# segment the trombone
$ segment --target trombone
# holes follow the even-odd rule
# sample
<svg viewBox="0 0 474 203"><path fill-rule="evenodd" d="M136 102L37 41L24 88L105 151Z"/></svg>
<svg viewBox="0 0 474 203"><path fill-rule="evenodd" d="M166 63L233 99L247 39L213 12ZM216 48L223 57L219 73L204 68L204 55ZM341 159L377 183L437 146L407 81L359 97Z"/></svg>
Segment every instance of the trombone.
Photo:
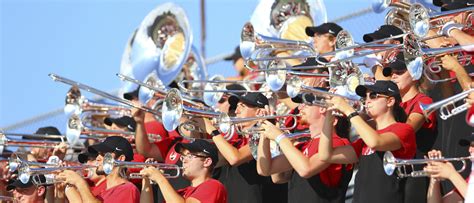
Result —
<svg viewBox="0 0 474 203"><path fill-rule="evenodd" d="M395 158L393 154L388 150L384 155L383 161L383 165L386 175L392 175L396 169L397 173L400 178L411 177L426 177L430 175L422 170L415 170L415 165L427 164L431 162L438 161L448 162L453 161L459 161L462 163L462 167L456 171L461 173L466 167L466 160L470 160L474 158L470 156L468 157L452 158L447 158L425 159L399 159Z"/></svg>
<svg viewBox="0 0 474 203"><path fill-rule="evenodd" d="M86 85L60 76L55 74L50 73L48 76L51 77L52 80L57 82L61 82L69 85L78 87L78 88L92 93L103 97L109 99L126 105L130 107L136 108L146 112L157 116L161 116L161 114L157 109L157 105L153 105L153 108L150 108L144 105L136 104L130 101L123 99L102 91Z"/></svg>
<svg viewBox="0 0 474 203"><path fill-rule="evenodd" d="M256 159L257 159L258 146L260 138L260 134L258 133L254 133L250 138L249 142L249 146L251 151L252 156ZM293 141L298 140L307 141L311 139L311 135L309 131L304 131L302 132L293 133L289 134L286 134L286 137ZM273 158L278 156L281 155L281 151L278 145L273 141L270 142L270 147L271 157Z"/></svg>
<svg viewBox="0 0 474 203"><path fill-rule="evenodd" d="M474 92L474 88L470 89L462 92L452 96L436 102L431 104L425 104L421 103L419 104L421 109L423 113L426 118L432 113L439 109L440 111L440 118L444 120L445 120L451 117L467 110L468 106L468 104L464 101L465 97L466 99L470 93ZM463 101L465 102L461 105L457 106L459 105L455 104L459 101Z"/></svg>
<svg viewBox="0 0 474 203"><path fill-rule="evenodd" d="M293 98L297 96L298 94L303 93L309 93L313 94L316 98L312 101L308 101L304 96L303 100L306 104L311 105L315 105L327 108L329 107L328 103L325 100L329 97L339 96L349 101L350 105L354 107L356 111L361 112L364 110L364 106L361 101L356 99L337 94L325 91L312 87L303 84L300 78L296 77L292 77L287 84L287 92L289 96ZM350 91L355 92L356 85L355 87L351 87L352 82L353 83L358 85L359 83L349 81L346 89ZM352 79L356 80L357 78Z"/></svg>
<svg viewBox="0 0 474 203"><path fill-rule="evenodd" d="M468 13L468 17L466 17L462 20L466 21L470 19L471 13L474 9L473 7L469 7L465 8L448 11L429 13L429 10L422 5L418 3L414 3L410 8L409 22L411 30L412 30L416 37L420 38L422 40L428 40L443 36L441 34L425 38L429 30L435 28L441 28L445 24L450 21L452 21L453 17L459 14L464 13ZM468 22L462 22L464 25L464 29L471 28L471 24Z"/></svg>
<svg viewBox="0 0 474 203"><path fill-rule="evenodd" d="M4 148L7 147L20 147L41 148L50 148L52 149L64 141L60 141L40 140L18 140L8 139L4 133L0 133L0 153L3 153ZM82 146L73 146L69 140L68 141L68 148L76 150L81 150L85 148ZM47 135L44 137L50 138L52 138Z"/></svg>
<svg viewBox="0 0 474 203"><path fill-rule="evenodd" d="M68 120L66 131L66 136L70 144L71 143L77 143L81 139L89 139L100 140L104 139L108 136L112 135L116 135L128 137L134 137L135 133L133 132L117 130L112 130L101 128L85 126L81 118L73 114ZM80 137L84 134L85 136Z"/></svg>
<svg viewBox="0 0 474 203"><path fill-rule="evenodd" d="M173 164L154 163L132 162L122 161L118 161L114 159L111 153L106 153L104 156L103 165L103 169L106 174L108 174L112 173L112 172L115 167L136 168L155 167L161 170L165 170L169 172L175 172L173 173L164 173L165 178L176 178L180 176L181 174L181 170L183 170L183 168ZM129 178L134 179L138 179L143 178L141 174L137 173L131 173L130 175L129 173Z"/></svg>
<svg viewBox="0 0 474 203"><path fill-rule="evenodd" d="M8 163L9 171L12 172L16 171L21 164L24 163L30 166L49 167L57 166L57 164L53 164L40 162L28 161L21 158L15 153L13 153L8 159Z"/></svg>
<svg viewBox="0 0 474 203"><path fill-rule="evenodd" d="M72 115L79 115L85 112L90 112L91 114L116 115L118 116L131 115L131 109L124 106L112 105L92 102L86 99L82 96L80 91L77 87L73 86L68 92L66 96L65 103L64 111L68 117Z"/></svg>
<svg viewBox="0 0 474 203"><path fill-rule="evenodd" d="M34 168L30 167L27 163L21 163L18 169L18 179L25 185L30 179L33 175L33 183L36 185L46 185L55 183L60 181L58 180L54 180L54 178L48 175L53 175L60 172L64 170L83 171L87 171L87 173L81 174L86 178L91 176L92 170L88 169L93 169L98 166L85 164L74 166L58 166L42 168ZM42 182L38 175L44 175L50 179L46 178L46 182Z"/></svg>
<svg viewBox="0 0 474 203"><path fill-rule="evenodd" d="M197 116L209 118L214 118L219 116L220 114L212 109L205 106L196 102L183 100L180 91L175 88L171 88L168 92L164 100L162 107L162 118L163 124L166 130L172 131L178 127L180 123L180 119L181 119L183 115L188 117Z"/></svg>

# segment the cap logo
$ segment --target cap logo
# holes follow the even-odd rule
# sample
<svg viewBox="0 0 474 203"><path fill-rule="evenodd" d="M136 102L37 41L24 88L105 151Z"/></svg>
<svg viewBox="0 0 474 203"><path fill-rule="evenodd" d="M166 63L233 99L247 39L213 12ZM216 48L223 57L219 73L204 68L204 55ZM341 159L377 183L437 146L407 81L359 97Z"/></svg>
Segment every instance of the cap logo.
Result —
<svg viewBox="0 0 474 203"><path fill-rule="evenodd" d="M122 151L122 149L116 147L115 150L118 151Z"/></svg>
<svg viewBox="0 0 474 203"><path fill-rule="evenodd" d="M205 149L203 149L203 152L208 154L212 154L209 152Z"/></svg>
<svg viewBox="0 0 474 203"><path fill-rule="evenodd" d="M257 100L257 102L256 100L257 104L263 105L263 103L261 101Z"/></svg>
<svg viewBox="0 0 474 203"><path fill-rule="evenodd" d="M388 88L389 91L394 92L396 92L390 88Z"/></svg>
<svg viewBox="0 0 474 203"><path fill-rule="evenodd" d="M327 31L332 34L335 34L335 32L330 29Z"/></svg>

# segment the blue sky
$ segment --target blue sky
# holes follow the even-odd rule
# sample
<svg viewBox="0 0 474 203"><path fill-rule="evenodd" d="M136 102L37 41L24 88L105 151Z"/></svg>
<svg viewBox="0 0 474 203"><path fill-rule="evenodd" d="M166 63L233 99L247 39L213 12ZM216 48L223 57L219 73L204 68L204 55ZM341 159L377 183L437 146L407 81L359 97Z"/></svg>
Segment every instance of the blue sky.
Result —
<svg viewBox="0 0 474 203"><path fill-rule="evenodd" d="M151 9L166 1L130 0L1 0L0 8L0 128L64 106L64 96L70 86L53 82L46 74L55 73L106 91L118 89L122 85L114 74L119 72L122 54L129 36ZM232 51L239 42L242 25L249 20L258 0L206 0L207 34L206 53L208 57ZM325 0L329 20L370 6L370 0ZM183 7L187 14L194 34L194 45L200 47L200 31L199 0L173 1ZM220 74L227 76L236 74L229 62L221 62L208 67L209 75ZM376 15L376 21L362 30L353 26L360 33L374 29L383 22L383 15ZM358 33L355 37L359 42L361 38ZM351 30L351 23L347 23L348 30Z"/></svg>

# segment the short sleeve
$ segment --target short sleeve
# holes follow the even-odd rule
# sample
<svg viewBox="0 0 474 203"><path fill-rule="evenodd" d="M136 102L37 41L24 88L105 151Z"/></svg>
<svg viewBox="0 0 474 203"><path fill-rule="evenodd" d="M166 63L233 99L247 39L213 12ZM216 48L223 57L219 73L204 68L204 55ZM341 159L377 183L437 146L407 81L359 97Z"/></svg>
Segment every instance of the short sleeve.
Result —
<svg viewBox="0 0 474 203"><path fill-rule="evenodd" d="M391 129L387 131L393 133L399 138L402 146L399 150L392 151L395 157L400 158L410 159L413 158L416 152L416 140L414 130L410 125L403 123L398 123L396 124L391 126Z"/></svg>
<svg viewBox="0 0 474 203"><path fill-rule="evenodd" d="M432 104L433 102L432 98L429 97L425 95L422 95L414 102L411 113L417 113L423 115L423 112L420 106L420 104ZM423 125L423 128L432 128L435 126L436 122L436 115L434 112L427 117L426 121Z"/></svg>
<svg viewBox="0 0 474 203"><path fill-rule="evenodd" d="M362 139L360 138L358 139L352 143L351 144L351 145L353 148L358 158L360 158L361 154L362 154L362 150L364 146L364 143Z"/></svg>
<svg viewBox="0 0 474 203"><path fill-rule="evenodd" d="M191 197L196 199L203 203L212 203L216 202L217 203L226 202L227 194L227 193L224 187L221 183L216 180L209 180L204 183L198 186L194 192L187 198Z"/></svg>

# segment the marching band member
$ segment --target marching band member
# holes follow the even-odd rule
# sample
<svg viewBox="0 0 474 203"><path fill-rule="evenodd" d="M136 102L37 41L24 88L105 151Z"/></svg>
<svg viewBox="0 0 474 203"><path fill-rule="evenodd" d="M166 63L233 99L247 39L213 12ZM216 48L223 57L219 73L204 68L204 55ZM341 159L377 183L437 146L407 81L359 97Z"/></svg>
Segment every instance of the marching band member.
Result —
<svg viewBox="0 0 474 203"><path fill-rule="evenodd" d="M41 203L45 202L46 187L44 186L36 186L33 182L33 177L30 177L30 178L26 184L22 183L19 179L13 180L12 181L7 187L7 191L12 191L13 195L13 198L19 203ZM44 181L46 180L44 176L43 175L39 175L39 180Z"/></svg>
<svg viewBox="0 0 474 203"><path fill-rule="evenodd" d="M408 115L406 123L410 125L415 130L416 136L417 151L415 158L422 158L426 155L428 151L432 149L437 137L436 115L432 114L425 118L419 103L428 104L434 103L431 98L420 92L419 88L419 80L413 77L410 71L407 70L404 59L403 54L399 53L394 62L390 63L387 68L391 69L391 81L397 84L398 88L399 88L402 101L401 101L400 106L404 109L406 114ZM405 202L426 202L426 192L428 188L428 178L412 177L408 177L406 181L405 190ZM422 168L415 167L418 171Z"/></svg>
<svg viewBox="0 0 474 203"><path fill-rule="evenodd" d="M126 169L120 167L114 167L111 173L106 176L106 187L96 196L94 196L85 180L77 173L70 170L66 170L55 176L57 178L74 187L68 189L76 189L80 195L80 199L69 201L96 202L139 202L140 194L136 186L123 177L122 176L122 171ZM98 164L96 171L97 174L105 174L103 166L103 155L106 153L112 153L115 159L121 161L131 161L133 158L133 149L130 143L125 138L118 136L112 136L106 138L103 142L93 145L88 148L89 152L97 154L96 161Z"/></svg>
<svg viewBox="0 0 474 203"><path fill-rule="evenodd" d="M330 22L328 23L324 23L318 26L306 27L305 29L306 35L313 38L313 44L314 48L318 51L319 54L321 54L334 51L335 49L336 41L336 37L341 30L343 30L343 28L342 27L335 23ZM329 61L330 60L330 56L325 58Z"/></svg>
<svg viewBox="0 0 474 203"><path fill-rule="evenodd" d="M425 167L424 171L428 173L431 178L430 180L430 184L427 196L428 203L441 203L462 202L466 196L468 185L468 180L464 180L464 178L458 173L454 167L451 162L432 161ZM474 135L471 135L465 138L459 140L459 145L463 147L468 147L468 151L472 157L474 154ZM441 187L440 182L443 180L448 180L454 185L455 189L442 196L441 191ZM437 150L433 150L429 152L427 157L431 159L434 158L443 158L441 151Z"/></svg>
<svg viewBox="0 0 474 203"><path fill-rule="evenodd" d="M357 87L356 91L358 95L365 98L366 111L373 120L375 125L372 128L342 97L333 97L328 102L332 105L332 109L337 110L343 113L355 128L360 137L359 139L352 143L352 146L341 146L333 148L332 135L333 135L332 126L335 121L331 111L326 111L326 120L319 143L319 157L322 161L330 163L349 164L359 162L359 167L355 181L354 202L402 202L404 197L404 179L398 179L396 175L388 176L385 173L383 167L383 152L390 151L398 158L414 158L416 151L415 134L413 129L410 125L406 124L406 115L403 109L399 105L401 100L398 88L396 84L390 81L383 81L379 80L373 85L361 85Z"/></svg>
<svg viewBox="0 0 474 203"><path fill-rule="evenodd" d="M352 176L352 165L331 164L320 161L317 157L319 137L324 121L326 109L318 106L314 106L300 105L301 120L309 123L309 128L311 132L311 141L301 143L296 146L289 140L281 130L266 120L262 125L265 130L260 139L257 163L257 169L259 174L267 176L271 174L284 172L290 170L294 170L289 181L288 190L288 202L344 202L348 184ZM350 126L345 118L341 118L334 122L334 127L337 133L333 135L334 142L334 146L338 146L349 145L350 143L347 139ZM279 145L284 156L279 156L272 159L270 153L269 140L275 140Z"/></svg>
<svg viewBox="0 0 474 203"><path fill-rule="evenodd" d="M181 154L180 158L183 163L183 176L191 182L191 185L185 188L175 191L175 189L157 168L152 167L148 167L142 170L140 173L154 182L158 184L166 202L208 202L223 203L227 202L227 192L224 186L219 181L212 179L211 175L214 168L218 161L218 152L216 147L210 143L204 140L198 139L190 143L180 143L175 146L175 151ZM154 202L150 192L147 197L142 196L140 202Z"/></svg>
<svg viewBox="0 0 474 203"><path fill-rule="evenodd" d="M248 143L250 138L247 135L231 140L232 144L227 141L224 137L211 123L208 119L205 119L206 131L213 136L212 138L220 153L229 164L221 167L221 171L227 176L219 178L224 184L229 192L228 201L233 202L282 202L286 201L286 185L274 185L269 178L265 178L259 175L256 170L256 162L252 156L250 148ZM229 98L230 103L237 106L235 113L237 118L241 118L256 117L261 112L266 111L264 106L268 106L268 99L261 93L251 93L237 94ZM244 131L253 127L258 122L256 121L242 123L239 130Z"/></svg>

